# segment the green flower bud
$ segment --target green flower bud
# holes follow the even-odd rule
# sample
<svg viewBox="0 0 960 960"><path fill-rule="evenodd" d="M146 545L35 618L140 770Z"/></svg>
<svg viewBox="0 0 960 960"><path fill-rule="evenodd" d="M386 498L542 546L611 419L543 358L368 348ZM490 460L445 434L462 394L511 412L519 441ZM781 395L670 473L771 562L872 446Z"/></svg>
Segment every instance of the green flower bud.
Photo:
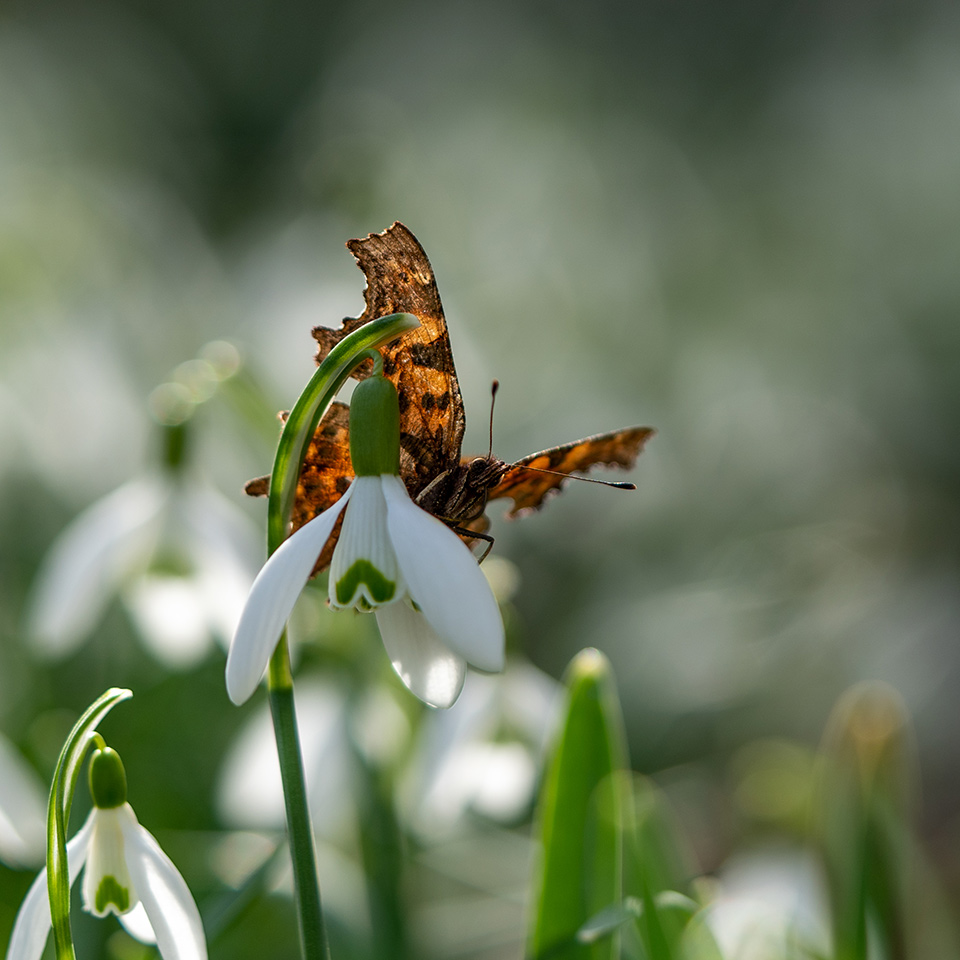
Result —
<svg viewBox="0 0 960 960"><path fill-rule="evenodd" d="M351 400L349 429L351 459L354 472L357 476L379 476L385 474L399 475L399 403L396 389L390 381L381 376L375 375L360 382L355 389Z"/></svg>
<svg viewBox="0 0 960 960"><path fill-rule="evenodd" d="M127 785L124 767L118 753L111 748L107 747L94 752L89 765L89 786L94 805L101 809L112 809L123 805L127 798Z"/></svg>

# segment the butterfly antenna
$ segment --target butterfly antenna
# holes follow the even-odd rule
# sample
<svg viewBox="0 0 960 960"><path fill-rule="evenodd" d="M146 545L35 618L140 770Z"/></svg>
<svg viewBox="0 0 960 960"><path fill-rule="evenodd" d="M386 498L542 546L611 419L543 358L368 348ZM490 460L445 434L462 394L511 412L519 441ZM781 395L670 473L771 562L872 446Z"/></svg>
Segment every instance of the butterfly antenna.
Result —
<svg viewBox="0 0 960 960"><path fill-rule="evenodd" d="M499 387L499 380L493 379L491 389L491 402L489 422L489 445L487 459L492 459L493 435L493 424L495 400Z"/></svg>
<svg viewBox="0 0 960 960"><path fill-rule="evenodd" d="M516 463L508 465L511 467L517 467L525 470L557 476L567 479L576 480L604 485L617 489L628 490L637 490L636 486L633 482L619 481L611 481L594 478L580 476L541 468L537 468L521 463Z"/></svg>

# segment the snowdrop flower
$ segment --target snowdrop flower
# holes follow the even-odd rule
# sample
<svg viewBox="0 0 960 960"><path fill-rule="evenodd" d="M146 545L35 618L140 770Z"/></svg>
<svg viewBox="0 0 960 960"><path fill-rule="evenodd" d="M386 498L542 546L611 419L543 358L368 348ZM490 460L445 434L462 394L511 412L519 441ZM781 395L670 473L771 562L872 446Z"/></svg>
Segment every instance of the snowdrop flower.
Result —
<svg viewBox="0 0 960 960"><path fill-rule="evenodd" d="M497 672L503 668L504 629L497 602L473 554L451 529L413 503L399 475L399 410L395 387L382 376L372 376L359 384L352 398L350 428L351 459L356 478L338 502L291 535L273 554L254 582L229 653L226 670L227 691L234 703L241 704L253 694L294 605L342 514L344 519L331 562L329 577L329 602L333 608L374 611L389 658L404 684L420 699L433 706L448 707L457 699L464 681L467 662L482 671Z"/></svg>
<svg viewBox="0 0 960 960"><path fill-rule="evenodd" d="M130 481L80 514L60 537L42 565L28 607L26 629L40 653L59 660L73 653L93 631L111 599L119 594L150 653L172 668L188 668L207 654L212 636L231 637L255 570L256 538L250 522L215 490L170 472Z"/></svg>
<svg viewBox="0 0 960 960"><path fill-rule="evenodd" d="M90 766L90 786L94 806L82 828L66 845L71 886L84 867L82 894L84 909L99 917L114 912L130 934L143 942L156 944L163 960L205 960L207 953L201 918L186 883L150 833L141 826L126 799L126 778L119 756L110 748L95 751ZM51 926L46 869L36 878L20 907L5 960L40 960Z"/></svg>

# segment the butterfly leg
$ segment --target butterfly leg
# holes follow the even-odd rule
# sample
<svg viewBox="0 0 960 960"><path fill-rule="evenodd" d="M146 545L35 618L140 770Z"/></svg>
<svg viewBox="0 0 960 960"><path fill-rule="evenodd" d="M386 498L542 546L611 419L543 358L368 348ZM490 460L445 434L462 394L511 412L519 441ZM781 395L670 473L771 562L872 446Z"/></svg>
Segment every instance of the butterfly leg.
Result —
<svg viewBox="0 0 960 960"><path fill-rule="evenodd" d="M482 563L490 553L495 542L495 538L487 534L478 532L455 525L450 525L450 529L462 537L483 541L487 544L486 548L482 554L478 559L478 563Z"/></svg>

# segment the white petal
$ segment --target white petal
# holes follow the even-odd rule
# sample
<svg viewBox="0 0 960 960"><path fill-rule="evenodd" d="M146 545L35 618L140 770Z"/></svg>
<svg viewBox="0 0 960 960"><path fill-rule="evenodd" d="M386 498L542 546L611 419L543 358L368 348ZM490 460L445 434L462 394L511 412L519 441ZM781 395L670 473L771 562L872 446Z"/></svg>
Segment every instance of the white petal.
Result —
<svg viewBox="0 0 960 960"><path fill-rule="evenodd" d="M382 483L388 510L387 525L407 589L439 637L473 666L493 673L502 670L504 663L504 629L498 606L489 585L472 553L452 530L413 503L399 477L383 476Z"/></svg>
<svg viewBox="0 0 960 960"><path fill-rule="evenodd" d="M156 935L142 902L138 902L135 908L117 918L130 936L142 943L149 944L156 944Z"/></svg>
<svg viewBox="0 0 960 960"><path fill-rule="evenodd" d="M375 612L383 642L394 668L403 682L417 697L431 706L446 708L455 702L463 686L466 669L465 661L449 649L433 630L424 617L405 602L401 601L377 608Z"/></svg>
<svg viewBox="0 0 960 960"><path fill-rule="evenodd" d="M206 960L207 950L201 919L197 907L183 878L149 832L140 826L128 804L121 808L128 814L121 821L127 855L127 865L139 898L144 907L156 938L157 946L163 960Z"/></svg>
<svg viewBox="0 0 960 960"><path fill-rule="evenodd" d="M122 824L130 807L125 806L105 809L93 808L91 819L93 828L82 886L84 909L91 914L102 917L110 913L118 914L134 907L137 901L137 895L134 884L127 870L124 835L122 831ZM97 896L103 882L109 878L126 893L128 900L120 905L108 901L102 908L97 905Z"/></svg>
<svg viewBox="0 0 960 960"><path fill-rule="evenodd" d="M6 960L40 960L51 927L46 868L39 874L30 888L19 910L8 947ZM93 828L93 816L92 812L83 826L67 844L68 871L70 884L74 882L86 860Z"/></svg>
<svg viewBox="0 0 960 960"><path fill-rule="evenodd" d="M165 485L154 481L140 480L124 485L80 514L54 544L40 571L29 603L26 628L42 653L60 658L73 651L92 629L122 578L147 562L156 538L155 524L170 492Z"/></svg>
<svg viewBox="0 0 960 960"><path fill-rule="evenodd" d="M34 866L43 859L46 841L45 824L46 797L40 778L6 739L0 736L0 858L9 863Z"/></svg>
<svg viewBox="0 0 960 960"><path fill-rule="evenodd" d="M181 509L187 532L188 553L195 569L195 577L204 605L208 626L226 649L234 633L250 587L262 563L262 545L255 525L236 507L213 488L199 487L188 491Z"/></svg>
<svg viewBox="0 0 960 960"><path fill-rule="evenodd" d="M397 561L387 533L387 511L380 478L375 476L359 476L352 483L353 496L350 508L346 515L331 563L329 579L330 602L332 607L346 608L355 607L362 598L371 607L390 602L397 597L400 587ZM384 596L375 596L366 582L361 579L347 595L338 596L341 582L358 561L369 563L384 580Z"/></svg>
<svg viewBox="0 0 960 960"><path fill-rule="evenodd" d="M231 700L238 705L246 701L255 691L292 609L353 490L351 485L338 502L303 526L281 544L261 570L252 587L231 645L226 664L226 687Z"/></svg>

